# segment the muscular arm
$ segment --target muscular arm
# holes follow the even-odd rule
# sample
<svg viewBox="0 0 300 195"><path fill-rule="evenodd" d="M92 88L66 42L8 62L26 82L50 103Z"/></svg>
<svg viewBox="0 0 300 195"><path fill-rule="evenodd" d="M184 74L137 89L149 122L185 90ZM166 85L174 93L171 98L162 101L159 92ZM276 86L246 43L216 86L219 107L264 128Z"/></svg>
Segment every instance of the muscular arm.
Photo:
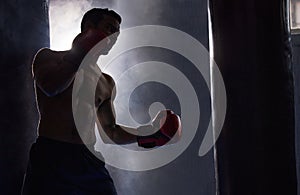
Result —
<svg viewBox="0 0 300 195"><path fill-rule="evenodd" d="M114 113L114 111L111 99L107 99L109 100L104 101L102 105L98 108L97 112L97 116L100 123L101 124L98 124L99 133L104 143L117 144L128 144L133 143L137 141L136 135L138 131L134 128L127 127L116 124Z"/></svg>
<svg viewBox="0 0 300 195"><path fill-rule="evenodd" d="M95 45L100 41L104 39L107 35L101 31L93 28L91 28L77 35L73 41L71 50L64 52L56 52L49 49L45 48L41 50L37 53L33 62L33 72L35 80L37 85L46 95L50 96L54 96L59 93L63 91L70 86L79 67L84 57L90 50ZM110 41L107 39L99 50L97 55L93 55L94 61L101 53L106 48Z"/></svg>
<svg viewBox="0 0 300 195"><path fill-rule="evenodd" d="M127 127L116 124L114 108L112 103L114 98L113 95L116 93L109 93L113 94L103 102L100 105L97 110L97 122L100 135L104 143L119 144L127 144L137 142L140 147L148 148L152 148L156 146L161 146L166 144L173 138L174 143L178 141L181 135L181 124L179 116L175 114L170 110L164 110L159 112L156 116L151 125L147 125L136 128ZM109 91L110 92L115 89L114 84L112 78L108 77L109 82L108 83L109 86L112 86Z"/></svg>
<svg viewBox="0 0 300 195"><path fill-rule="evenodd" d="M54 96L69 87L74 78L76 72L81 62L80 58L80 54L70 51L63 57L59 56L58 52L52 51L50 49L44 48L37 53L33 62L32 69L34 78L38 87L48 96Z"/></svg>
<svg viewBox="0 0 300 195"><path fill-rule="evenodd" d="M98 120L97 123L99 131L99 133L104 143L115 144L128 144L133 143L137 141L138 130L136 128L128 127L117 124L116 125L115 112L113 105L114 96L111 96L113 97L107 99L98 107L97 112L97 116ZM110 81L112 90L115 89L114 86L114 82L111 78ZM116 93L113 93L111 90L111 95ZM148 126L151 128L151 125Z"/></svg>

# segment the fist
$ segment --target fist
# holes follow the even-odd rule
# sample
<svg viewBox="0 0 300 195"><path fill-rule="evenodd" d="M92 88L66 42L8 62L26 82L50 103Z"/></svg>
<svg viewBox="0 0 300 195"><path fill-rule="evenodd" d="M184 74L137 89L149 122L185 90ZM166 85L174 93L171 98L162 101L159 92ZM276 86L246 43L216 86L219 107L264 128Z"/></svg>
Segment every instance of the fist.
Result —
<svg viewBox="0 0 300 195"><path fill-rule="evenodd" d="M172 143L175 143L180 139L181 135L181 122L179 116L175 114L170 110L164 110L159 112L155 118L152 123L153 129L158 131L154 133L154 134L146 136L138 136L138 145L145 148L151 148L157 146L161 146L166 144L171 140Z"/></svg>

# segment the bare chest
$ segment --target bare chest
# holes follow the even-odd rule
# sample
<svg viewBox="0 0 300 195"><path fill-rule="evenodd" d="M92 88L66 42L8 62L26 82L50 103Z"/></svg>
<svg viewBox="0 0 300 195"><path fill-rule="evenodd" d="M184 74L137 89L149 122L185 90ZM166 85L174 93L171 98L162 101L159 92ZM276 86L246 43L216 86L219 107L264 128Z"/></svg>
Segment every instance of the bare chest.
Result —
<svg viewBox="0 0 300 195"><path fill-rule="evenodd" d="M77 97L81 99L90 103L94 103L95 107L99 107L103 102L111 97L112 87L110 83L107 79L107 75L103 73L98 69L90 69L86 70L82 70L78 72L74 81L73 86L73 93L72 93L75 98Z"/></svg>

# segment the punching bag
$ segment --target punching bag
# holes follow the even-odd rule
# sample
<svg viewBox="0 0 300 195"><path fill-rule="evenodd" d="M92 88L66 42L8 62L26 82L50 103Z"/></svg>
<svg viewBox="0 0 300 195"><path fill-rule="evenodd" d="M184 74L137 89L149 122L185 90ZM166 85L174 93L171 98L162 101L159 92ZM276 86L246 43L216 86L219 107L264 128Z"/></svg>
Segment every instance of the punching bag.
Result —
<svg viewBox="0 0 300 195"><path fill-rule="evenodd" d="M0 96L0 106L1 110L0 125L0 194L20 194L29 154L29 148L34 141L37 134L38 114L36 107L31 70L31 63L35 53L41 48L49 46L48 6L48 1L44 0L33 0L29 1L23 0L17 1L0 1L0 11L1 15L0 20L0 34L1 44L0 61L1 65L0 82L1 87Z"/></svg>
<svg viewBox="0 0 300 195"><path fill-rule="evenodd" d="M293 80L291 72L291 53L289 39L287 0L271 1L254 0L250 1L220 0L210 0L210 6L214 47L214 58L223 76L227 95L227 112L222 132L218 140L216 149L217 153L218 185L220 195L270 195L281 194L296 195L295 142L293 88Z"/></svg>

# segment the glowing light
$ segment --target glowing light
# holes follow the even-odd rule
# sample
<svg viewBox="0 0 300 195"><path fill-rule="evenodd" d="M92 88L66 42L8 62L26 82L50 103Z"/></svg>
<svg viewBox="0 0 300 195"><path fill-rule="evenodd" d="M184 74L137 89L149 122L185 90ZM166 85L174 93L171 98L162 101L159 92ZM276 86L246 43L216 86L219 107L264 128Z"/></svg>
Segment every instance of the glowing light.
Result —
<svg viewBox="0 0 300 195"><path fill-rule="evenodd" d="M86 11L92 8L91 1L87 0L72 2L74 1L56 1L54 0L49 2L49 12L50 34L50 48L54 50L67 50L71 48L72 42L75 37L80 31L80 22L83 15Z"/></svg>

